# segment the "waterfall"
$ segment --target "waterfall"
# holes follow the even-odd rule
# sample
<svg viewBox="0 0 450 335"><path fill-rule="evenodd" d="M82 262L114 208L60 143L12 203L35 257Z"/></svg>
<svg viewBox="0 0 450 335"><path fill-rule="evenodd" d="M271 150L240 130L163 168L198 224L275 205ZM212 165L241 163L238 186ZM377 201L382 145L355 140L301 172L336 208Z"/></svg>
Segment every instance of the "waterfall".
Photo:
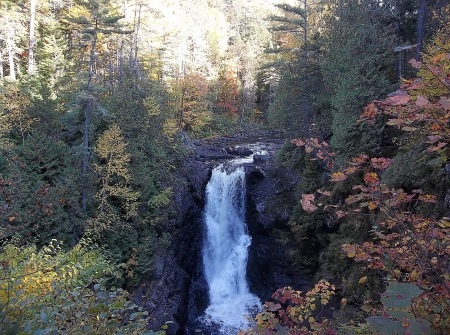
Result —
<svg viewBox="0 0 450 335"><path fill-rule="evenodd" d="M221 165L213 170L212 176L206 188L206 205L204 213L205 229L205 239L203 249L203 259L205 275L209 286L210 305L200 319L202 324L213 326L216 331L212 334L236 334L239 330L249 328L249 321L245 316L253 315L260 310L261 304L258 298L250 293L246 279L246 269L248 254L247 249L251 243L251 238L248 234L245 222L245 174L242 166L232 166L233 170L229 171Z"/></svg>

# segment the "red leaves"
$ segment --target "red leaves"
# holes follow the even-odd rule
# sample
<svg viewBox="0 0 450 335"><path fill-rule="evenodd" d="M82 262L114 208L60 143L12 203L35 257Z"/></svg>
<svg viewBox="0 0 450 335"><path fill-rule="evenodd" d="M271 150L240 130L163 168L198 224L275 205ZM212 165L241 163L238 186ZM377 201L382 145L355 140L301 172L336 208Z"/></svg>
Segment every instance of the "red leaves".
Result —
<svg viewBox="0 0 450 335"><path fill-rule="evenodd" d="M292 139L291 141L290 139L290 143L294 144L300 147L305 146L307 142L302 140L303 139Z"/></svg>
<svg viewBox="0 0 450 335"><path fill-rule="evenodd" d="M313 202L315 198L314 194L302 194L302 198L301 203L303 209L308 212L313 212L319 208L312 203Z"/></svg>
<svg viewBox="0 0 450 335"><path fill-rule="evenodd" d="M366 121L370 124L374 124L378 115L387 115L391 117L386 124L400 129L407 132L417 132L425 136L439 135L441 142L438 146L432 146L426 151L430 153L436 152L443 148L450 140L450 98L447 96L441 96L437 102L435 96L428 97L422 94L427 82L420 78L413 80L405 81L399 90L390 94L387 98L381 101L374 101L366 106L360 117L359 122ZM427 69L447 87L446 80L447 74L450 81L450 74L445 66L427 66ZM448 61L448 54L440 54L433 59L437 62L443 60ZM417 68L422 68L422 63L412 60L410 63Z"/></svg>
<svg viewBox="0 0 450 335"><path fill-rule="evenodd" d="M431 108L432 106L427 98L421 95L420 94L417 98L415 103L418 108Z"/></svg>
<svg viewBox="0 0 450 335"><path fill-rule="evenodd" d="M279 304L276 304L272 302L266 302L265 304L267 309L272 312L278 311L278 310L282 308L283 307Z"/></svg>
<svg viewBox="0 0 450 335"><path fill-rule="evenodd" d="M315 138L311 138L309 139L292 139L290 142L300 147L304 147L305 152L309 154L313 154L316 158L311 158L311 160L318 160L325 163L321 165L325 168L330 170L335 165L332 158L336 155L334 153L328 150L329 145L325 141L321 142Z"/></svg>
<svg viewBox="0 0 450 335"><path fill-rule="evenodd" d="M373 168L378 169L385 169L392 164L393 160L391 159L387 159L382 157L380 158L372 158L371 160Z"/></svg>
<svg viewBox="0 0 450 335"><path fill-rule="evenodd" d="M408 62L416 69L420 69L422 66L422 62L418 61L414 60L416 59L412 59Z"/></svg>
<svg viewBox="0 0 450 335"><path fill-rule="evenodd" d="M435 146L427 148L427 151L430 152L435 152L439 150L445 146L446 146L447 143L441 142L437 142L439 143Z"/></svg>
<svg viewBox="0 0 450 335"><path fill-rule="evenodd" d="M400 90L398 90L390 95L390 96L381 102L381 104L388 106L398 106L407 104L410 100L410 97L407 92Z"/></svg>
<svg viewBox="0 0 450 335"><path fill-rule="evenodd" d="M438 106L444 110L446 111L450 111L450 98L446 97L441 97L438 103Z"/></svg>

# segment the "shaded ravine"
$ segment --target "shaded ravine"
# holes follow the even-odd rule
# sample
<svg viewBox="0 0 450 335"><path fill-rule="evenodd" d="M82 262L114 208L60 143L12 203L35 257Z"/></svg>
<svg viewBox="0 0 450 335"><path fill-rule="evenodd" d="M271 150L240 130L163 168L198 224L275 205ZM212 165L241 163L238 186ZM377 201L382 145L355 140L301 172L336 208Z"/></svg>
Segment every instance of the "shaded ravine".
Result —
<svg viewBox="0 0 450 335"><path fill-rule="evenodd" d="M133 301L149 312L149 329L157 330L166 324L166 333L172 335L212 335L221 334L215 329L209 330L199 322L199 317L203 316L210 304L209 290L203 259L203 248L206 235L205 225L206 187L212 176L213 169L220 164L229 165L238 162L245 172L245 225L252 242L247 248L248 258L246 269L246 278L249 290L263 301L269 300L271 295L278 287L289 286L298 286L300 278L294 275L288 247L271 232L287 230L287 222L295 198L296 172L276 165L274 159L276 151L281 147L283 140L267 138L234 142L229 139L217 140L213 143L203 143L186 138L186 147L191 148L191 153L183 162L177 172L177 182L173 184L174 196L173 208L177 208L171 221L167 222L167 229L172 232L170 247L157 249L154 266L148 281L144 282L133 294Z"/></svg>
<svg viewBox="0 0 450 335"><path fill-rule="evenodd" d="M261 304L258 298L249 291L246 274L248 251L251 241L245 222L246 195L245 186L245 171L236 161L226 166L221 164L213 170L211 178L206 189L206 204L204 213L205 233L205 239L202 253L204 270L209 289L209 295L210 303L204 314L200 316L198 326L213 334L233 334L249 326L246 316L253 315L260 309Z"/></svg>

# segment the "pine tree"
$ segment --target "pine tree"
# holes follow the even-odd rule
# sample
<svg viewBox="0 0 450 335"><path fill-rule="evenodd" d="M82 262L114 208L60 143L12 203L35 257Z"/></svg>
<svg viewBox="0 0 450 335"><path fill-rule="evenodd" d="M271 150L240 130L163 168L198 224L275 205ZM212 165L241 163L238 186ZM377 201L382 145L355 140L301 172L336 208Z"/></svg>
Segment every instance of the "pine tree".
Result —
<svg viewBox="0 0 450 335"><path fill-rule="evenodd" d="M319 67L320 41L317 37L317 29L311 21L321 9L317 4L309 4L305 1L294 6L286 4L277 5L280 9L282 15L272 16L274 35L277 39L277 48L272 48L267 51L279 59L272 63L282 74L274 101L269 110L269 123L287 130L290 135L308 137L319 111L315 107L317 98L322 86L322 80Z"/></svg>
<svg viewBox="0 0 450 335"><path fill-rule="evenodd" d="M394 90L393 85L394 80L390 81L389 73L394 73L395 59L393 53L395 32L392 26L385 24L390 21L390 13L389 9L375 1L369 0L360 1L352 0L337 0L332 4L326 20L326 30L325 53L321 66L328 94L328 99L333 109L332 114L333 118L332 127L333 135L332 144L335 150L344 156L360 142L360 135L355 136L353 128L362 111L362 107L370 101Z"/></svg>
<svg viewBox="0 0 450 335"><path fill-rule="evenodd" d="M88 161L89 143L89 137L90 117L95 105L94 88L94 80L95 75L94 71L96 62L96 49L99 35L120 34L132 33L126 30L120 21L123 17L116 8L112 6L109 0L92 0L80 1L71 10L67 20L73 24L75 29L77 28L82 35L82 40L90 42L89 63L89 67L86 86L85 88L86 96L83 102L85 115L84 124L83 154L82 171L82 175L86 178ZM82 193L82 207L84 211L86 210L87 200L86 185L84 185Z"/></svg>

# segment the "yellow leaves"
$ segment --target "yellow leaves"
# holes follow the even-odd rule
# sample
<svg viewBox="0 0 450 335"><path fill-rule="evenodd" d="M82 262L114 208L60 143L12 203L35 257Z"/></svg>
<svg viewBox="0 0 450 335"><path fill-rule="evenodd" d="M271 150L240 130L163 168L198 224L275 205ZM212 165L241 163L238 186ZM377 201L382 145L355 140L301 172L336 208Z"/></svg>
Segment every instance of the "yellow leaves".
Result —
<svg viewBox="0 0 450 335"><path fill-rule="evenodd" d="M356 252L354 251L347 253L347 257L350 258L354 258L356 254Z"/></svg>
<svg viewBox="0 0 450 335"><path fill-rule="evenodd" d="M341 306L346 306L348 301L347 300L346 298L342 298L341 301Z"/></svg>
<svg viewBox="0 0 450 335"><path fill-rule="evenodd" d="M364 284L367 280L367 276L363 276L365 277L360 278L359 283L360 284Z"/></svg>
<svg viewBox="0 0 450 335"><path fill-rule="evenodd" d="M436 201L436 196L428 194L424 194L426 195L420 195L418 199L421 201L429 203L435 203Z"/></svg>
<svg viewBox="0 0 450 335"><path fill-rule="evenodd" d="M377 208L378 207L376 203L372 202L369 202L368 207L369 210L373 210Z"/></svg>
<svg viewBox="0 0 450 335"><path fill-rule="evenodd" d="M338 181L342 181L348 178L348 176L344 174L345 173L338 171L340 172L336 172L331 175L331 181L338 182Z"/></svg>
<svg viewBox="0 0 450 335"><path fill-rule="evenodd" d="M118 199L127 219L131 217L137 216L137 213L139 205L138 200L140 193L134 191L128 184L132 177L128 167L130 160L130 155L127 151L128 144L125 141L121 129L116 125L112 125L98 140L94 152L102 159L101 163L95 165L101 187L96 196L99 200L100 215L108 211L107 207L111 207L111 196ZM91 220L92 228L98 232L104 228L109 226L108 222L112 215L106 220L99 215L95 221Z"/></svg>
<svg viewBox="0 0 450 335"><path fill-rule="evenodd" d="M410 276L410 280L413 281L417 281L415 280L419 279L419 273L415 270L411 272Z"/></svg>
<svg viewBox="0 0 450 335"><path fill-rule="evenodd" d="M445 228L450 228L450 218L446 217L445 217L441 219L438 224L440 226L438 227Z"/></svg>

